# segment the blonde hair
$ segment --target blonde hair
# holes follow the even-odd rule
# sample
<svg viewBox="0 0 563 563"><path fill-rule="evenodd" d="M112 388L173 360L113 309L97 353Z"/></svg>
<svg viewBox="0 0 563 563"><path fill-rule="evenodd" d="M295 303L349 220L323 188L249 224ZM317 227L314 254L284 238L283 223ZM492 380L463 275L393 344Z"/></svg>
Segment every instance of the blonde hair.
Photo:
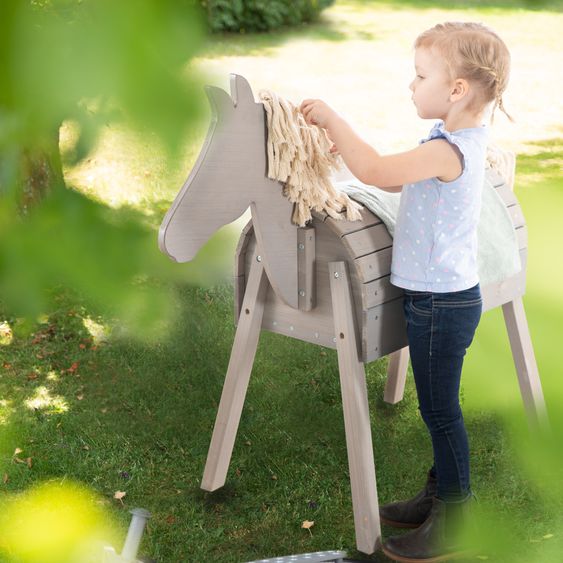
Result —
<svg viewBox="0 0 563 563"><path fill-rule="evenodd" d="M475 108L481 110L489 103L494 101L491 117L492 123L497 106L507 117L510 121L514 121L504 108L502 96L507 86L510 72L510 54L506 45L496 33L484 25L470 22L447 22L435 26L425 31L416 38L414 45L415 49L421 47L436 49L444 59L452 79L462 78L481 87L476 99Z"/></svg>

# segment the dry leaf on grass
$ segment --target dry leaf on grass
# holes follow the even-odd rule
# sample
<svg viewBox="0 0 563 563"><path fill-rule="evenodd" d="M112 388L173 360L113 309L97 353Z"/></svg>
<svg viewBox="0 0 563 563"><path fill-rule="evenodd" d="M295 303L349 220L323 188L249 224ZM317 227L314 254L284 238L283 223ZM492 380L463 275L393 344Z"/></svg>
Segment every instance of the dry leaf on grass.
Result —
<svg viewBox="0 0 563 563"><path fill-rule="evenodd" d="M122 499L126 496L126 492L122 491L116 491L114 494L114 498L118 500L123 504L123 503Z"/></svg>
<svg viewBox="0 0 563 563"><path fill-rule="evenodd" d="M12 460L17 463L26 464L30 467L31 467L31 458L28 458L25 460L19 457L18 454L23 453L22 449L16 446L13 456L12 455Z"/></svg>
<svg viewBox="0 0 563 563"><path fill-rule="evenodd" d="M312 536L312 533L310 529L314 524L314 521L310 521L306 520L302 522L302 528L307 529Z"/></svg>
<svg viewBox="0 0 563 563"><path fill-rule="evenodd" d="M27 459L23 459L17 456L15 456L12 458L14 462L27 465L30 469L32 466L32 458L30 457L25 458Z"/></svg>

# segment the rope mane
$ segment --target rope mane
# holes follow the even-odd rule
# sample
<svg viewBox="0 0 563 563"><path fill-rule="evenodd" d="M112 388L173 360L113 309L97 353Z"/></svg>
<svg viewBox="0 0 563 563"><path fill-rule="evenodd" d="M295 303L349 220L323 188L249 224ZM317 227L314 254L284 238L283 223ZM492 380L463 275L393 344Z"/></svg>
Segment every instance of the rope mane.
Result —
<svg viewBox="0 0 563 563"><path fill-rule="evenodd" d="M327 213L330 217L352 221L361 219L360 210L362 206L334 188L330 179L331 171L341 169L342 160L340 156L329 152L332 144L325 130L316 126L308 126L297 106L278 96L272 91L262 89L258 94L266 110L268 131L267 149L268 161L268 178L284 182L283 195L295 204L292 218L292 222L302 227L312 219L311 210ZM345 209L345 216L341 214Z"/></svg>

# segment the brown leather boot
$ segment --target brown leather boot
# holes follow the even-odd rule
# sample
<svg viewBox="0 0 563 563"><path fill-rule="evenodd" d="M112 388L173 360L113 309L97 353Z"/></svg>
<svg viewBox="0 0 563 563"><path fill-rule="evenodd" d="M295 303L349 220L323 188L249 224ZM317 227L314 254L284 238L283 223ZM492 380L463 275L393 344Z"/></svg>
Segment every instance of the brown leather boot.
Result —
<svg viewBox="0 0 563 563"><path fill-rule="evenodd" d="M415 496L409 500L390 503L380 506L379 510L381 523L400 528L415 528L423 524L429 514L432 507L432 497L436 495L437 491L437 481L435 477L432 477L429 470L425 487Z"/></svg>
<svg viewBox="0 0 563 563"><path fill-rule="evenodd" d="M470 507L473 497L471 493L462 501L451 503L442 501L436 497L432 497L432 507L429 515L425 522L415 530L400 536L392 536L384 542L382 548L385 555L394 560L406 563L434 563L454 558L468 555L470 551L466 547L462 547L459 541L459 534L463 527L471 524L470 515Z"/></svg>

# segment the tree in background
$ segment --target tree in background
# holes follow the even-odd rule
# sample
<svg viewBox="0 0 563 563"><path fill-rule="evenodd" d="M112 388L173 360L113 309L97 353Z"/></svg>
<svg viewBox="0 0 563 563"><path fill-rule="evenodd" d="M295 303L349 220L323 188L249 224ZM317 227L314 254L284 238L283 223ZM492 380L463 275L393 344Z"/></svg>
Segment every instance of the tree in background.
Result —
<svg viewBox="0 0 563 563"><path fill-rule="evenodd" d="M188 127L201 114L202 82L185 66L203 41L205 24L200 5L191 0L1 0L0 5L0 304L5 316L31 318L54 307L54 287L70 288L85 298L96 311L107 310L132 322L136 327L151 325L169 306L166 294L154 284L136 283L154 277L179 276L179 269L158 253L155 232L143 226L132 211L110 209L65 186L59 147L59 133L62 123L70 119L80 132L72 157L75 163L87 157L103 125L115 122L151 135L166 147L171 158L177 156Z"/></svg>

